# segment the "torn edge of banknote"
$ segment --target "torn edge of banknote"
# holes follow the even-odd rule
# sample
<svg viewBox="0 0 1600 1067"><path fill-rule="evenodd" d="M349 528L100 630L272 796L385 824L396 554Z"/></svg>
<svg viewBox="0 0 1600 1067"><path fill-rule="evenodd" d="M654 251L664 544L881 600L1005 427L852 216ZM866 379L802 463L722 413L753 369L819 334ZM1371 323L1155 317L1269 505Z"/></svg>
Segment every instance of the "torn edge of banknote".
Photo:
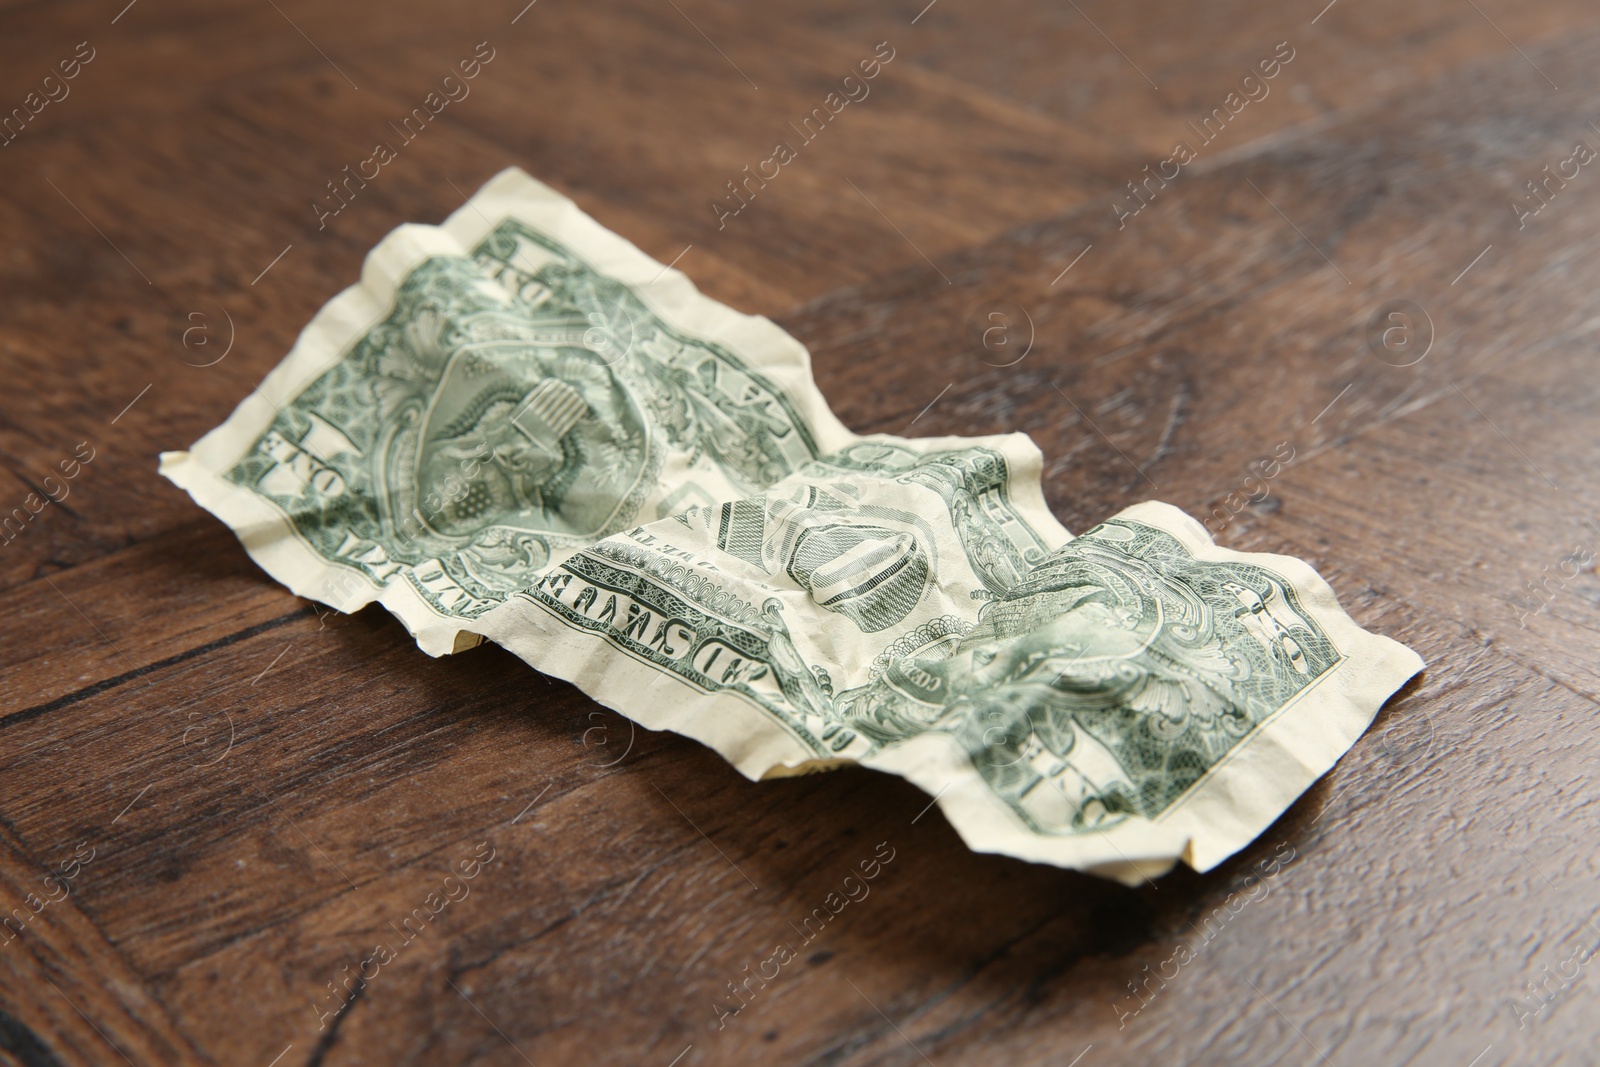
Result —
<svg viewBox="0 0 1600 1067"><path fill-rule="evenodd" d="M573 201L516 168L507 168L492 179L441 225L404 224L393 231L365 258L360 282L341 292L315 315L288 355L220 426L208 433L187 452L163 452L159 471L233 529L252 558L293 593L349 613L377 600L396 615L428 654L438 657L479 643L458 613L440 608L461 595L442 566L390 563L380 542L360 544L347 563L331 561L307 541L285 509L224 474L250 453L306 388L335 366L377 325L395 312L397 292L416 268L435 257L463 258L510 219L573 250L592 271L627 288L657 319L684 334L737 354L779 391L819 453L831 451L857 439L833 414L813 381L808 350L767 318L740 313L701 294L683 273L660 263L583 213ZM286 469L303 462L302 479L333 478L330 468L293 441L283 442Z"/></svg>

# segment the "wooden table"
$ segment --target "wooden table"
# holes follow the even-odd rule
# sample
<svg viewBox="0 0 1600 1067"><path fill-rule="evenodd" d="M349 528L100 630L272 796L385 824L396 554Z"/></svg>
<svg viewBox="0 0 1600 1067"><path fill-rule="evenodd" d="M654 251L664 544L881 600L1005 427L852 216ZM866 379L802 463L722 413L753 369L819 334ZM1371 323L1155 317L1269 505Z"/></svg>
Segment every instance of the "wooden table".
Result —
<svg viewBox="0 0 1600 1067"><path fill-rule="evenodd" d="M1498 1064L1594 1062L1600 854L1594 785L1600 625L1596 262L1600 217L1600 13L1588 0L1267 0L891 3L700 0L493 0L479 5L72 0L0 3L0 181L1 511L17 516L0 547L0 912L0 1061L21 1064L1052 1064ZM1244 853L1204 877L1183 870L1138 889L969 851L913 787L863 771L752 785L698 744L640 730L493 647L432 662L383 611L327 615L266 579L223 527L155 474L156 452L189 445L253 388L391 227L441 219L492 173L519 164L724 302L773 317L811 348L821 389L852 429L923 434L1030 432L1046 453L1046 497L1072 530L1151 496L1209 518L1223 544L1308 558L1361 624L1414 645L1430 663L1341 762ZM493 56L471 86L321 229L313 203L484 42ZM876 79L733 218L711 208L883 41L893 56ZM806 954L738 1003L730 992L880 842L894 858ZM440 912L342 1008L344 982L461 860L490 855L467 896ZM1286 445L1296 458L1253 503L1246 466Z"/></svg>

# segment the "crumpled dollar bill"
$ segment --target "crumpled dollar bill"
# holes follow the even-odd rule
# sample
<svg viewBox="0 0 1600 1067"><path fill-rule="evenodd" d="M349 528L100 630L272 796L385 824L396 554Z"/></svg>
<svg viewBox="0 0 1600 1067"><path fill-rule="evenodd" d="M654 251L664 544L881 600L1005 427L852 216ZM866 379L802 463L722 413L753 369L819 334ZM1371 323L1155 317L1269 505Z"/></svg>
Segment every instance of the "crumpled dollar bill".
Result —
<svg viewBox="0 0 1600 1067"><path fill-rule="evenodd" d="M328 303L260 387L190 451L163 454L161 471L231 527L254 559L296 593L348 612L378 600L435 656L489 639L649 728L675 730L714 747L749 778L804 773L852 762L901 775L929 792L970 847L1138 882L1183 861L1205 871L1250 842L1357 739L1389 695L1423 666L1414 651L1356 626L1312 568L1294 558L1222 549L1182 511L1156 502L1133 506L1074 539L1050 514L1040 492L1040 452L1025 435L912 439L854 435L835 419L813 382L805 348L766 319L735 313L586 216L568 199L513 168L495 178L440 227L403 225L369 254L360 282Z"/></svg>

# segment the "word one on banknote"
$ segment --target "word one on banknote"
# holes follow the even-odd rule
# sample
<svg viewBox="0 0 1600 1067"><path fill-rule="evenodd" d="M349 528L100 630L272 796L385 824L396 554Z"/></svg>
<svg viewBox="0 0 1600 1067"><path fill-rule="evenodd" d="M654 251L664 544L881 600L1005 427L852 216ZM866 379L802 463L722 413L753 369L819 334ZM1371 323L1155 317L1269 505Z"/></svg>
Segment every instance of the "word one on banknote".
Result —
<svg viewBox="0 0 1600 1067"><path fill-rule="evenodd" d="M1193 519L1162 503L1138 504L1073 538L1043 504L1040 452L1024 434L914 439L851 434L833 415L812 381L807 351L769 321L725 308L519 170L506 170L440 226L402 225L368 256L360 282L323 307L268 379L190 451L163 454L161 471L232 528L255 560L297 594L349 611L378 600L435 656L491 640L647 727L678 731L712 746L751 779L858 764L902 775L932 795L969 846L1135 882L1184 861L1204 871L1250 842L1354 742L1388 696L1423 665L1410 649L1357 627L1312 568L1295 558L1219 548Z"/></svg>

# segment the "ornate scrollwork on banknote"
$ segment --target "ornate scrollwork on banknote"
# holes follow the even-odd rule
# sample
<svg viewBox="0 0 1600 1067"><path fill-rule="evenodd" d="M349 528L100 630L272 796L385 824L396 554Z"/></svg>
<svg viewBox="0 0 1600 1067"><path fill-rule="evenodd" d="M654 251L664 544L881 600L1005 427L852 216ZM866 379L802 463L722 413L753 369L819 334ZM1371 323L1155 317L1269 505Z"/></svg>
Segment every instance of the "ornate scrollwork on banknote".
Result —
<svg viewBox="0 0 1600 1067"><path fill-rule="evenodd" d="M562 675L646 726L678 730L712 744L751 777L805 772L848 761L904 773L935 795L970 844L1136 879L1183 857L1205 867L1247 843L1354 740L1383 699L1421 663L1399 645L1356 628L1309 568L1290 559L1219 550L1190 518L1163 504L1142 504L1061 545L1049 546L1006 498L1014 440L954 448L949 438L926 450L873 439L812 463L762 494L634 528L579 552L481 620L485 633L543 669ZM1196 820L1193 811L1220 807L1228 816Z"/></svg>
<svg viewBox="0 0 1600 1067"><path fill-rule="evenodd" d="M641 521L754 492L851 439L814 389L805 350L768 321L738 314L698 294L691 284L586 218L571 202L514 170L493 181L442 228L408 226L396 231L371 255L361 284L340 295L313 320L285 362L227 422L191 452L164 458L163 471L233 524L262 534L250 546L260 562L297 592L348 609L381 598L435 655L458 647L464 626L573 551Z"/></svg>
<svg viewBox="0 0 1600 1067"><path fill-rule="evenodd" d="M519 171L506 171L440 228L403 226L371 254L361 281L318 314L282 366L193 452L164 455L162 470L232 526L265 569L299 593L347 610L381 600L437 655L487 637L646 726L676 730L711 744L749 777L800 773L853 762L903 775L930 792L971 846L1136 881L1184 860L1204 870L1249 842L1356 740L1388 695L1422 665L1414 652L1354 625L1323 581L1297 559L1219 549L1195 522L1166 505L1141 504L1073 539L1051 516L1040 495L1040 453L1025 436L923 439L854 436L832 417L811 379L806 351L773 325L720 306Z"/></svg>

